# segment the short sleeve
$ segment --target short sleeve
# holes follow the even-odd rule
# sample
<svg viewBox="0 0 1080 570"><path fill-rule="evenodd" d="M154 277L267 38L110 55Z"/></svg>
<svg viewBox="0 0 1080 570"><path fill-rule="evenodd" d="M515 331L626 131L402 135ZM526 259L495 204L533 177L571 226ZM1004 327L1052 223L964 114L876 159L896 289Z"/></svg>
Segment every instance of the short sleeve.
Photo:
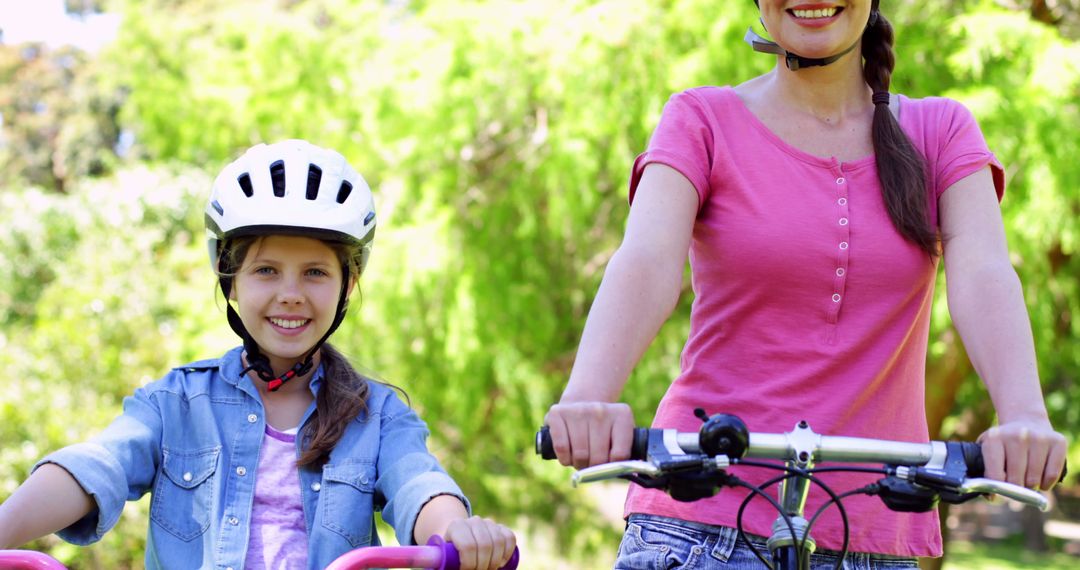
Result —
<svg viewBox="0 0 1080 570"><path fill-rule="evenodd" d="M160 453L161 423L159 410L145 388L140 388L131 396L125 398L122 415L116 418L103 432L87 442L75 444L49 454L34 466L35 470L43 464L52 463L66 469L88 495L93 498L96 508L79 521L57 533L63 539L76 545L87 545L96 542L118 522L126 500L136 500L148 491L153 482Z"/></svg>
<svg viewBox="0 0 1080 570"><path fill-rule="evenodd" d="M631 203L646 165L653 163L665 164L683 174L693 185L698 195L699 206L704 203L708 194L714 141L705 102L691 92L685 91L673 95L666 103L659 122L650 139L647 150L638 156L634 163L630 180L629 199Z"/></svg>
<svg viewBox="0 0 1080 570"><path fill-rule="evenodd" d="M458 485L446 472L427 448L426 441L429 432L426 425L415 412L391 393L386 398L380 414L381 422L380 447L378 457L376 487L378 492L386 501L383 511L383 518L393 526L399 545L413 545L413 531L420 511L432 498L442 495L450 495L459 499L471 515L471 504Z"/></svg>
<svg viewBox="0 0 1080 570"><path fill-rule="evenodd" d="M995 156L989 149L985 139L972 113L962 104L953 100L941 99L948 104L943 106L941 117L936 161L935 184L935 193L938 198L949 188L958 181L989 165L991 169L995 188L999 201L1003 198L1005 187L1005 178L1002 166Z"/></svg>

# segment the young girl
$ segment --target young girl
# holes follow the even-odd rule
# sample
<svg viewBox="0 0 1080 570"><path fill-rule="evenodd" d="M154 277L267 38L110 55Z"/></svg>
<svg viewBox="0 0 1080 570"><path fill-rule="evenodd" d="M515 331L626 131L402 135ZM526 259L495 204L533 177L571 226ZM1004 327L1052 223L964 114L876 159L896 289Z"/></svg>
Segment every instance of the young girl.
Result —
<svg viewBox="0 0 1080 570"><path fill-rule="evenodd" d="M469 501L426 448L427 426L389 387L363 378L326 342L345 316L349 297L369 258L376 218L369 187L340 154L295 139L271 145L257 145L224 169L215 181L206 212L210 257L228 304L228 322L244 343L220 357L179 367L125 399L123 414L95 439L59 450L40 461L28 480L0 508L0 548L14 547L52 532L77 545L94 543L118 521L124 502L152 492L149 534L145 558L147 568L213 568L217 569L322 568L348 550L380 543L373 524L376 509L395 528L400 544L422 544L438 533L458 548L463 568L498 568L510 559L516 539L507 527L469 514Z"/></svg>
<svg viewBox="0 0 1080 570"><path fill-rule="evenodd" d="M646 150L633 165L626 236L609 264L587 320L567 388L546 417L560 462L580 467L628 457L634 420L628 405L615 403L631 370L677 302L688 252L695 296L681 372L660 403L653 426L692 430L701 426L692 409L737 412L753 431L784 432L804 418L820 433L913 441L928 440L923 390L931 304L938 261L944 259L950 312L972 361L993 399L999 423L981 437L987 476L1034 488L1050 489L1061 472L1067 445L1049 422L1041 394L1032 335L1018 278L1010 264L998 202L1004 189L1003 171L968 110L945 98L913 99L888 93L893 65L893 30L875 0L814 1L759 0L761 20L775 43L749 35L754 48L776 56L774 70L735 86L694 88L671 97ZM736 515L746 493L730 488L709 499L683 504L660 492L631 485L625 511L628 522L615 567L758 568L761 564L736 532ZM942 554L937 515L892 512L871 498L845 503L853 531L846 568L918 567L916 558ZM819 549L812 567L833 568L844 541L839 517L825 516L813 526ZM753 501L742 521L756 543L769 535L777 513L764 501ZM854 489L870 480L838 475L823 478L838 490ZM754 484L773 474L738 472ZM822 502L812 494L806 512L814 512Z"/></svg>

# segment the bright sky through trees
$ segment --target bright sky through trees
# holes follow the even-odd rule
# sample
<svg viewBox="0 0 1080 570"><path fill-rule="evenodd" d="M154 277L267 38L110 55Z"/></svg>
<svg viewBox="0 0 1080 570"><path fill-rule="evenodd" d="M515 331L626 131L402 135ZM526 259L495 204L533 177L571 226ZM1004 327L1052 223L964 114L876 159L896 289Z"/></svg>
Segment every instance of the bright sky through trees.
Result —
<svg viewBox="0 0 1080 570"><path fill-rule="evenodd" d="M95 51L114 37L120 22L119 16L114 14L90 14L84 17L72 16L65 13L63 0L35 0L30 2L23 0L0 0L0 29L2 33L0 43L11 45L26 42L42 42L52 47L70 44L88 51Z"/></svg>

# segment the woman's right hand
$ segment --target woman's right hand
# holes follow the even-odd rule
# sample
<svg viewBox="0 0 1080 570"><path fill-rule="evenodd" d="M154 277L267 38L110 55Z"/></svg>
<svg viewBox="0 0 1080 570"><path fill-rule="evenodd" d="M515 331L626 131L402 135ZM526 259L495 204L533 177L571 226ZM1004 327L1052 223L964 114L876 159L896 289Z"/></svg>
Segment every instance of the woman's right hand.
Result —
<svg viewBox="0 0 1080 570"><path fill-rule="evenodd" d="M560 403L552 406L545 417L544 423L548 426L554 450L560 463L577 469L608 462L629 459L635 425L631 408L627 404L590 401Z"/></svg>

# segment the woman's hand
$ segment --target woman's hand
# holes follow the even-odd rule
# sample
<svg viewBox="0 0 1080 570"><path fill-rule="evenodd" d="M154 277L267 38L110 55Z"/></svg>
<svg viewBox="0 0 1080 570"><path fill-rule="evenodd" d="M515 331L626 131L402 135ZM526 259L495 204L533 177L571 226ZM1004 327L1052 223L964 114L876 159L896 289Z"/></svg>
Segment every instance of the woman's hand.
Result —
<svg viewBox="0 0 1080 570"><path fill-rule="evenodd" d="M570 402L553 405L549 410L544 420L549 429L554 449L561 464L579 469L598 464L628 459L633 441L634 420L631 408L623 403L591 402Z"/></svg>
<svg viewBox="0 0 1080 570"><path fill-rule="evenodd" d="M1063 435L1054 431L1048 421L1013 420L991 428L977 438L982 448L986 477L1005 481L1033 489L1047 491L1057 484L1063 470L1067 451L1067 442Z"/></svg>
<svg viewBox="0 0 1080 570"><path fill-rule="evenodd" d="M485 518L473 516L466 519L455 519L448 525L443 537L447 542L452 543L458 552L461 570L496 570L504 565L510 560L516 545L516 537L509 528Z"/></svg>

